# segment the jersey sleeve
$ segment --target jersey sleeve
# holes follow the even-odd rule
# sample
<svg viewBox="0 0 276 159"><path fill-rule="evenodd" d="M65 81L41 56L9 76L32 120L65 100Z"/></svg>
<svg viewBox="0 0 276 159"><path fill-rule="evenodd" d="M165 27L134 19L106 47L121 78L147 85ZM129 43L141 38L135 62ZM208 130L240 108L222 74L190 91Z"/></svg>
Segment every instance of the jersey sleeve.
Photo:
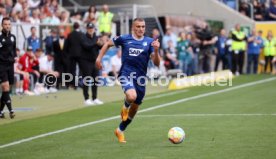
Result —
<svg viewBox="0 0 276 159"><path fill-rule="evenodd" d="M121 35L122 36L117 36L112 39L113 42L116 47L122 46L124 39L125 38Z"/></svg>

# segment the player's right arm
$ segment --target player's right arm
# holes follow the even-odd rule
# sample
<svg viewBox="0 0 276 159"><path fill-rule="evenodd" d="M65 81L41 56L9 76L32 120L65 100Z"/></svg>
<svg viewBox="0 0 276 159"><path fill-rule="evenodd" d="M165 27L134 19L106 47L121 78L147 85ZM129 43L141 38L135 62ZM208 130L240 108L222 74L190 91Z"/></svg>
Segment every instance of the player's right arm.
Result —
<svg viewBox="0 0 276 159"><path fill-rule="evenodd" d="M96 60L96 66L100 71L102 68L102 64L101 62L103 57L106 53L110 46L111 47L115 45L117 47L122 45L124 41L124 36L116 36L118 37L113 37L115 38L111 39L103 45L102 49L101 49L99 54Z"/></svg>
<svg viewBox="0 0 276 159"><path fill-rule="evenodd" d="M110 39L109 41L105 43L101 49L99 54L96 60L96 66L100 71L102 68L102 59L104 55L105 55L107 51L110 47L114 46L113 40Z"/></svg>

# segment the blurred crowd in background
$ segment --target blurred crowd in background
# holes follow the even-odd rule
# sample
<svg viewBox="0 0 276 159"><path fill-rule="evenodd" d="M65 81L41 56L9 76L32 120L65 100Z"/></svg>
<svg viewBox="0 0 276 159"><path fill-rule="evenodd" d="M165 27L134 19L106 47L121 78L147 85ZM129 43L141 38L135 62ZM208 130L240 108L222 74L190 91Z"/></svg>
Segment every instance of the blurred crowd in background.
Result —
<svg viewBox="0 0 276 159"><path fill-rule="evenodd" d="M157 28L152 30L151 38L158 39L161 43L161 47L160 52L162 59L160 67L156 67L150 62L148 68L148 76L152 78L157 78L161 76L173 76L177 73L183 73L189 76L204 73L226 69L230 69L235 75L257 73L273 73L276 60L276 40L271 30L265 36L261 30L252 29L251 33L247 35L243 32L238 23L232 30L228 31L222 28L219 33L214 33L206 22L200 25L187 26L180 32L176 32L169 26L166 27L165 35L163 37ZM72 72L68 69L72 64L66 60L72 58L68 52L67 37L69 33L63 28L55 29L51 29L50 34L42 40L37 34L37 27L30 27L31 34L25 41L25 46L24 50L17 49L17 55L15 66L15 75L17 80L15 91L16 94L35 95L52 92L56 92L60 89L68 89L72 87L77 90L77 87L68 85L62 88L61 74ZM40 1L26 0L19 0L15 2L11 0L0 0L0 20L4 17L9 16L14 23L46 24L77 24L80 26L85 26L91 23L96 27L96 34L102 42L106 42L111 37L112 25L114 14L109 11L108 5L103 5L100 11L97 11L96 7L92 6L84 13L78 12L71 14L66 10L60 6L57 0L44 0ZM109 85L109 80L108 76L116 77L121 65L121 52L120 48L111 48L103 59L104 68L100 73L107 81L105 85ZM276 0L267 1L263 0L255 0L251 2L258 7L265 7L254 10L254 18L257 20L275 19L276 15ZM54 75L58 79L57 84L51 87L44 85L44 76L49 73ZM244 0L241 0L240 11L246 15L248 11L244 9ZM259 57L263 51L264 59ZM224 0L224 2L231 5L230 1ZM76 75L81 75L77 68Z"/></svg>
<svg viewBox="0 0 276 159"><path fill-rule="evenodd" d="M232 8L239 11L242 14L257 21L272 21L276 20L276 0L219 0L227 5Z"/></svg>

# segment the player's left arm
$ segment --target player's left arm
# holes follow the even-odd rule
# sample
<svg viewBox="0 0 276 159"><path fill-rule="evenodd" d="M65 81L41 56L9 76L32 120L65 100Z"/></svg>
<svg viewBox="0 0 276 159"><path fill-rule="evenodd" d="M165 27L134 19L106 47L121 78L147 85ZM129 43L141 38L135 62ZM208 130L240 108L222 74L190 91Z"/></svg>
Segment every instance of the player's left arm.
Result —
<svg viewBox="0 0 276 159"><path fill-rule="evenodd" d="M151 44L151 45L153 48L153 53L151 54L151 58L154 64L158 67L159 67L160 63L160 57L159 53L160 43L158 39L154 40Z"/></svg>

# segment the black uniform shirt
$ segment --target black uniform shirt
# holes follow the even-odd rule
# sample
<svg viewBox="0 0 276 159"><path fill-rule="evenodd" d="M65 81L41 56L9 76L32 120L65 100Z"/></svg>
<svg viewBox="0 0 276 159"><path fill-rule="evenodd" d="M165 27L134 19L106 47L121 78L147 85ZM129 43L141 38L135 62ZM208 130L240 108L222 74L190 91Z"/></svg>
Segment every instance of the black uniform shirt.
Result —
<svg viewBox="0 0 276 159"><path fill-rule="evenodd" d="M12 64L14 63L14 59L16 56L16 37L12 34L9 32L7 33L2 31L2 34L0 36L0 64Z"/></svg>
<svg viewBox="0 0 276 159"><path fill-rule="evenodd" d="M98 38L94 33L93 37L87 33L83 36L82 43L82 49L83 47L82 54L82 58L94 63L96 60L99 53L100 46L97 45L97 42Z"/></svg>

